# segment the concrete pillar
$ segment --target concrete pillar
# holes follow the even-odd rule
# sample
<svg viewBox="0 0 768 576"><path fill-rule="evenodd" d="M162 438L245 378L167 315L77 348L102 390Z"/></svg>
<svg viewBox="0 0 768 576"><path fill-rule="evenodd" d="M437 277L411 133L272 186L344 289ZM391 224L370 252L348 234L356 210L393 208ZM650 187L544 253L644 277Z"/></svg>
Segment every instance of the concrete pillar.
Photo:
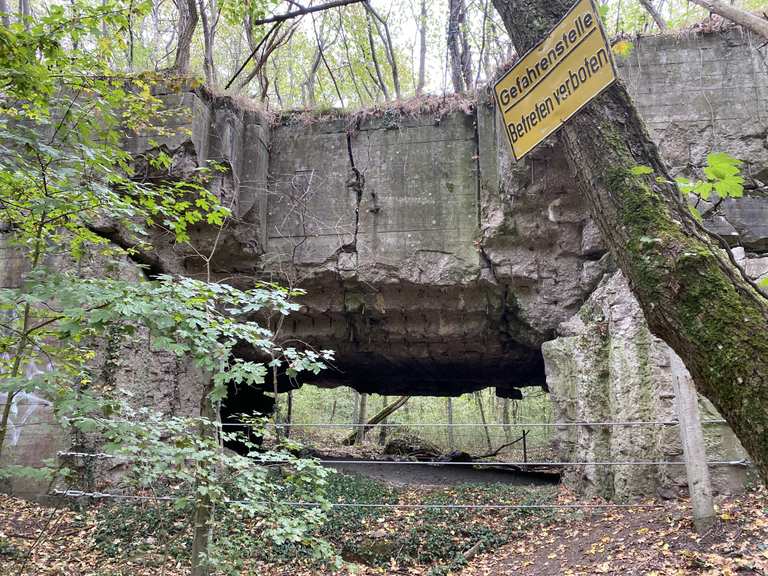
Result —
<svg viewBox="0 0 768 576"><path fill-rule="evenodd" d="M706 532L715 522L712 490L706 456L703 432L700 419L697 394L691 377L681 360L674 352L670 351L670 356L680 435L686 466L687 477L695 527L698 533Z"/></svg>

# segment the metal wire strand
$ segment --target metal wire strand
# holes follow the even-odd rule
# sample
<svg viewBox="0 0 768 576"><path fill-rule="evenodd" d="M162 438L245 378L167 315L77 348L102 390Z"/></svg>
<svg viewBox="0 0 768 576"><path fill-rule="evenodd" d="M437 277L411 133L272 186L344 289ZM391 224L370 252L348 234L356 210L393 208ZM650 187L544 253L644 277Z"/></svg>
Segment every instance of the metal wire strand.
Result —
<svg viewBox="0 0 768 576"><path fill-rule="evenodd" d="M632 466L671 465L685 465L686 461L556 461L552 462L546 461L488 461L454 462L399 460L316 460L318 464L333 465L393 465L456 466L517 466L521 467L528 466L584 466L588 465L615 466L623 465ZM130 458L104 453L70 452L57 452L58 457L80 457L98 459L104 459L123 458L130 461ZM747 460L723 460L721 461L708 461L707 465L732 466L748 466L752 463ZM288 464L292 461L284 460L264 460L265 464Z"/></svg>
<svg viewBox="0 0 768 576"><path fill-rule="evenodd" d="M323 428L339 429L362 428L473 428L487 427L492 428L549 428L572 427L629 427L652 426L676 426L680 424L676 419L666 421L621 421L571 422L549 423L544 422L522 423L434 423L380 423L373 425L365 423L347 423L343 424L329 423L280 423L276 424L271 421L262 425L269 428ZM219 424L223 427L234 427L249 428L260 426L244 423L236 423L226 422ZM700 422L704 424L727 424L724 419L708 419Z"/></svg>
<svg viewBox="0 0 768 576"><path fill-rule="evenodd" d="M283 501L282 504L300 507L320 507L327 506L333 508L385 508L408 509L468 509L491 510L520 509L600 509L621 508L632 509L655 508L664 508L662 504L617 504L613 503L545 504L413 504L387 503L327 503L292 501ZM125 495L97 492L88 492L72 490L53 490L51 495L72 498L85 498L147 501L179 501L181 497ZM225 504L255 504L266 505L271 503L265 502L241 500L225 500Z"/></svg>

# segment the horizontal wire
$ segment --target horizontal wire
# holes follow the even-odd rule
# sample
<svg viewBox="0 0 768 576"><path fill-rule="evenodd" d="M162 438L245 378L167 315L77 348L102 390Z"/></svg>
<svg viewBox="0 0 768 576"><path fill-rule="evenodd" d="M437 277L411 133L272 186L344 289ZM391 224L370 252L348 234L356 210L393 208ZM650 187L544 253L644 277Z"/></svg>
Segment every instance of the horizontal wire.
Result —
<svg viewBox="0 0 768 576"><path fill-rule="evenodd" d="M394 428L398 427L411 428L423 428L500 427L504 428L513 427L529 427L533 428L540 427L574 427L583 426L588 427L607 426L675 426L680 424L674 419L669 421L621 421L577 422L543 423L539 422L531 423L490 423L486 424L478 423L419 423L415 424L397 423L361 424L350 423L346 424L324 423L265 423L264 427L291 428L303 427L308 428L370 428L385 427ZM260 426L248 424L227 422L219 424L224 427L242 427L246 428ZM701 424L726 424L726 420L720 419L701 420Z"/></svg>
<svg viewBox="0 0 768 576"><path fill-rule="evenodd" d="M323 460L317 459L316 463L326 465L410 465L441 466L445 465L456 466L559 466L594 465L685 465L686 461L557 461L553 462L543 461L475 461L471 462L392 460ZM132 458L105 453L68 452L57 452L58 457L81 457L97 459L106 459L119 458L128 460ZM747 466L752 464L747 460L727 460L725 461L707 461L707 465L720 465ZM263 464L288 464L292 462L287 460L263 460Z"/></svg>
<svg viewBox="0 0 768 576"><path fill-rule="evenodd" d="M281 504L300 507L319 507L328 506L332 508L389 508L412 509L549 509L591 509L614 508L662 508L665 506L658 504L616 504L612 503L600 504L521 504L517 505L509 504L410 504L388 503L327 503L292 501L282 501ZM125 495L97 492L88 492L72 490L54 490L51 495L74 498L88 497L96 499L107 499L153 501L178 501L182 497ZM257 504L264 505L273 503L244 500L232 500L226 499L225 504Z"/></svg>
<svg viewBox="0 0 768 576"><path fill-rule="evenodd" d="M368 460L317 460L321 464L339 465L354 464L366 464L423 465L442 466L440 465L473 466L481 465L492 466L565 466L590 465L686 465L685 461L559 461L552 462L544 461L480 461L466 462L414 461ZM707 465L747 465L747 460L737 461L707 461Z"/></svg>
<svg viewBox="0 0 768 576"><path fill-rule="evenodd" d="M543 423L539 422L529 423L456 423L452 424L444 423L419 423L415 424L399 423L358 424L352 423L345 424L323 423L281 423L277 424L270 422L262 426L270 428L328 428L333 429L366 428L372 429L377 428L473 428L481 427L496 428L526 428L595 427L612 427L669 426L679 426L679 421L669 421L580 422ZM254 424L225 422L217 424L223 427L230 427L251 428L261 426ZM10 423L17 428L41 425L53 425L56 423L44 422L36 422L28 423ZM719 419L701 420L701 424L728 424L725 420ZM116 420L112 422L122 422ZM126 423L137 424L132 422Z"/></svg>

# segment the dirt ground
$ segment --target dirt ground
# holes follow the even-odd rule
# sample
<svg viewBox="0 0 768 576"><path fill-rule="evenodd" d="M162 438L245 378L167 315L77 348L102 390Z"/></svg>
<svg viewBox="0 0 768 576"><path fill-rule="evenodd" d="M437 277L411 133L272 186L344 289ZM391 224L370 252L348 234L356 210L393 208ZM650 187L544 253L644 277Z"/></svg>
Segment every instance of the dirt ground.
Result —
<svg viewBox="0 0 768 576"><path fill-rule="evenodd" d="M736 499L724 499L719 503L717 524L709 531L700 535L694 532L687 501L669 503L663 509L623 510L587 515L551 525L534 534L523 535L519 541L477 558L465 569L458 573L462 576L511 575L517 576L582 575L604 574L629 576L694 575L768 575L768 498L765 490Z"/></svg>
<svg viewBox="0 0 768 576"><path fill-rule="evenodd" d="M463 567L447 573L456 576L537 576L606 574L628 576L730 575L768 576L768 495L764 489L736 498L721 499L718 504L718 524L703 536L694 533L686 501L667 502L661 509L617 509L601 512L564 515L535 530L512 534L509 544L474 557ZM91 514L42 506L9 497L0 497L0 574L25 576L180 576L188 571L179 564L156 556L151 563L144 557L118 561L99 552L93 541L94 520ZM411 576L430 574L431 566L400 566L394 558L389 567L373 569L362 566L348 566L339 574ZM331 575L332 571L288 566L263 566L247 571L248 575L273 576Z"/></svg>
<svg viewBox="0 0 768 576"><path fill-rule="evenodd" d="M528 473L509 470L458 465L438 465L426 463L396 464L383 461L382 463L350 464L337 464L332 467L340 472L360 474L372 479L390 483L397 486L450 486L470 483L475 484L491 484L502 483L520 486L553 485L559 483L559 478L556 474Z"/></svg>

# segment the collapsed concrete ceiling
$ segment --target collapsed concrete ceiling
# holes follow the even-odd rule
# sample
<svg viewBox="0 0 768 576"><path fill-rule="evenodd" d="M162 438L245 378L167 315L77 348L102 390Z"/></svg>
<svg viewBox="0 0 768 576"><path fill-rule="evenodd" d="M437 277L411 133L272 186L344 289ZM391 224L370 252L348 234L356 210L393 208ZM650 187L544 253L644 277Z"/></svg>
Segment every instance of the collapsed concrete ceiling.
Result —
<svg viewBox="0 0 768 576"><path fill-rule="evenodd" d="M511 162L490 103L456 97L327 118L305 114L286 115L274 122L259 112L240 109L229 100L197 92L164 97L178 112L161 141L174 158L170 173L151 177L179 177L212 159L226 167L211 188L236 216L223 235L201 228L194 235L199 252L213 251L216 277L247 286L266 280L306 290L301 309L280 325L278 341L336 350L337 364L310 383L326 386L349 385L361 391L388 394L454 395L493 386L501 396L517 397L522 386L546 386L540 345L555 336L558 325L577 311L612 265L582 197L575 188L566 162L544 143L522 163ZM704 212L714 230L755 252L768 247L768 208L759 178L768 166L768 113L754 114L768 102L768 74L755 72L755 55L749 46L725 36L716 35L679 40L662 37L643 40L619 69L675 173L702 165L707 152L722 149L747 160L749 197ZM167 271L190 275L201 273L201 262L194 253L171 243L168 235L155 235L157 265ZM732 90L716 93L692 77L691 69L700 69L701 50L708 50L710 84L729 76ZM147 135L129 142L135 155L151 153ZM687 92L690 106L669 108L667 95Z"/></svg>

